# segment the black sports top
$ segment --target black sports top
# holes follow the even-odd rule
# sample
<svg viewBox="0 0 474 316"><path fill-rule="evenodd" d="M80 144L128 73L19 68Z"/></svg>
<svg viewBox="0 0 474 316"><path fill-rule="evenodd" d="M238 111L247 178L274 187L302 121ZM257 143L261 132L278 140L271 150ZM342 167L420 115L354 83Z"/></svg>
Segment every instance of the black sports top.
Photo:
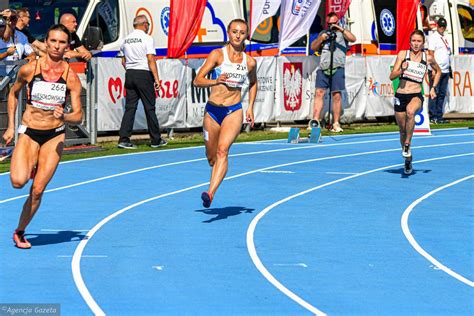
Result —
<svg viewBox="0 0 474 316"><path fill-rule="evenodd" d="M425 74L427 70L427 65L426 54L423 50L422 55L422 60L419 62L417 62L410 60L410 54L411 50L407 50L406 56L403 62L407 62L408 64L407 69L405 69L400 77L402 79L413 82L422 84Z"/></svg>
<svg viewBox="0 0 474 316"><path fill-rule="evenodd" d="M41 63L37 73L38 59L35 66L35 73L32 79L28 84L27 104L29 104L36 108L54 111L56 106L61 106L64 108L69 91L67 88L67 78L69 71L69 64L65 71L66 73L64 78L64 71L56 82L44 80L41 70Z"/></svg>

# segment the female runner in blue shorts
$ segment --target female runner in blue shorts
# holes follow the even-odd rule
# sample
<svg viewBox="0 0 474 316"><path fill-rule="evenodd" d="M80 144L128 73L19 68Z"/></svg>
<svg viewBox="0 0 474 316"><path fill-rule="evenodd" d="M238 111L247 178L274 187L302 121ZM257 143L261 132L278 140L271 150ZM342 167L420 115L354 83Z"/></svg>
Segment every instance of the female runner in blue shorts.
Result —
<svg viewBox="0 0 474 316"><path fill-rule="evenodd" d="M55 172L62 154L65 137L65 123L79 124L82 120L82 112L80 99L81 85L78 77L63 58L66 50L69 46L70 33L63 25L54 25L47 32L45 41L47 50L46 55L25 65L20 68L17 79L8 96L8 127L3 136L7 145L14 139L14 120L18 102L19 93L23 87L27 85L27 105L22 117L21 124L18 129L19 137L12 156L10 172L11 182L14 188L22 188L28 181L36 165L36 170L29 196L24 204L18 226L13 235L13 239L16 246L23 249L31 248L31 245L25 237L24 232L40 205L43 193ZM64 113L64 107L69 94L72 108L71 113Z"/></svg>
<svg viewBox="0 0 474 316"><path fill-rule="evenodd" d="M245 80L249 77L249 106L246 112L246 121L253 127L254 123L253 106L257 92L256 61L245 53L245 40L248 36L248 26L244 20L236 19L229 23L227 30L229 41L223 48L212 50L193 82L196 87L211 87L211 93L205 109L203 128L207 159L212 169L210 184L208 190L200 194L204 207L209 208L216 191L227 173L228 167L228 155L229 149L241 130L243 122L243 117L241 99L241 90ZM210 73L216 79L207 79L206 77Z"/></svg>
<svg viewBox="0 0 474 316"><path fill-rule="evenodd" d="M424 33L419 30L414 30L410 36L410 50L401 50L398 54L392 71L390 74L390 81L400 77L400 82L395 95L394 102L395 116L400 132L400 141L402 148L402 155L405 159L404 174L412 174L412 154L410 149L415 123L415 116L423 104L422 86L424 78L427 73L427 65L430 64L435 73L434 82L429 94L433 100L436 96L436 87L439 81L441 73L440 69L435 60L429 56L423 50L425 39Z"/></svg>

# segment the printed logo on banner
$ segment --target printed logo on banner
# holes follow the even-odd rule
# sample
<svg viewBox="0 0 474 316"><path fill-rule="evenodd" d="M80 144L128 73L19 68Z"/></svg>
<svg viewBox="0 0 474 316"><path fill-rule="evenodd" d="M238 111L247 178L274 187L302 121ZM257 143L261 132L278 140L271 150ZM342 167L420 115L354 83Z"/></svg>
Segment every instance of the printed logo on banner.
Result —
<svg viewBox="0 0 474 316"><path fill-rule="evenodd" d="M394 94L392 83L381 83L377 81L373 80L375 79L371 77L369 77L367 81L368 95L383 96L383 97L388 96L393 96Z"/></svg>
<svg viewBox="0 0 474 316"><path fill-rule="evenodd" d="M299 110L302 104L302 80L303 82L302 71L303 67L301 62L297 62L293 63L283 63L283 81L284 103L284 108L288 111L295 111Z"/></svg>
<svg viewBox="0 0 474 316"><path fill-rule="evenodd" d="M109 78L108 85L108 91L111 99L114 104L117 100L126 95L122 95L123 89L122 81L120 77L116 77L118 78Z"/></svg>
<svg viewBox="0 0 474 316"><path fill-rule="evenodd" d="M169 29L170 11L170 7L165 7L162 11L160 17L161 26L163 30L164 33L168 36Z"/></svg>
<svg viewBox="0 0 474 316"><path fill-rule="evenodd" d="M392 36L395 30L395 20L394 16L391 11L387 9L383 9L381 12L380 17L380 22L381 28L383 32L386 36Z"/></svg>
<svg viewBox="0 0 474 316"><path fill-rule="evenodd" d="M301 11L302 5L304 0L293 0L292 9L292 14L295 15L299 15L300 11Z"/></svg>

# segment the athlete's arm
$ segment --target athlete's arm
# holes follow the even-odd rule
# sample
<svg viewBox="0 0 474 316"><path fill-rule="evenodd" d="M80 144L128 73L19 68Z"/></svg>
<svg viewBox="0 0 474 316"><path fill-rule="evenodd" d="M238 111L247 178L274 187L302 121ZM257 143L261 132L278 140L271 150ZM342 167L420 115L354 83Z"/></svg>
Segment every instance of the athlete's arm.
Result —
<svg viewBox="0 0 474 316"><path fill-rule="evenodd" d="M224 83L227 77L226 74L221 74L217 79L213 80L205 78L209 72L217 66L220 55L219 49L217 49L212 51L201 68L192 83L197 87L209 87L214 86L221 83Z"/></svg>
<svg viewBox="0 0 474 316"><path fill-rule="evenodd" d="M71 105L72 109L70 113L64 113L62 107L56 107L54 114L55 117L60 118L62 117L63 121L68 123L75 124L81 124L83 115L80 97L82 87L79 79L77 75L73 70L69 69L69 74L67 80L67 87L70 91Z"/></svg>
<svg viewBox="0 0 474 316"><path fill-rule="evenodd" d="M254 117L253 108L256 97L257 91L257 64L255 59L249 56L248 57L248 63L247 61L249 72L248 76L249 78L249 106L246 113L246 118L247 122L251 124L251 127L255 126L254 125Z"/></svg>
<svg viewBox="0 0 474 316"><path fill-rule="evenodd" d="M402 63L406 54L406 52L405 50L401 50L398 54L394 65L389 77L390 80L393 80L397 78L402 74L405 69L402 69Z"/></svg>
<svg viewBox="0 0 474 316"><path fill-rule="evenodd" d="M14 137L15 115L17 108L19 94L23 87L27 84L28 78L33 70L32 69L31 64L26 64L20 68L18 73L16 82L13 85L8 96L8 106L7 104L8 112L8 126L3 136L6 144L7 145L12 141Z"/></svg>
<svg viewBox="0 0 474 316"><path fill-rule="evenodd" d="M428 55L427 58L428 63L430 64L432 68L434 73L433 80L433 84L430 90L430 96L432 99L436 98L437 85L438 85L441 75L441 70L435 60L432 56Z"/></svg>

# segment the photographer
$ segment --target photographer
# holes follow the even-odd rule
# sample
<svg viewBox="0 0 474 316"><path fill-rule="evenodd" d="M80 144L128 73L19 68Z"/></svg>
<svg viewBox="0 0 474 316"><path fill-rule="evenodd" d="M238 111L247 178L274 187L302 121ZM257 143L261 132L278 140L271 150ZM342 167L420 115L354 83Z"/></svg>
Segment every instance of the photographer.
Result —
<svg viewBox="0 0 474 316"><path fill-rule="evenodd" d="M25 55L27 60L33 60L37 57L29 43L27 38L23 33L14 31L18 20L17 14L15 10L7 9L0 12L0 60L5 61L17 61L24 58ZM0 79L8 75L14 67L14 65L0 65ZM6 85L4 89L0 91L0 98L2 98L8 94L9 90L9 85Z"/></svg>
<svg viewBox="0 0 474 316"><path fill-rule="evenodd" d="M332 126L331 132L339 133L343 131L339 122L342 106L341 91L345 89L345 60L349 42L355 42L356 38L349 30L345 29L338 25L339 19L336 13L330 12L327 16L328 29L321 32L317 39L311 43L311 49L315 51L321 50L320 65L316 74L316 87L313 111L313 122L317 122L317 126L321 117L321 113L323 108L324 98L327 89L329 88L332 93L333 103L332 107L333 111L334 124ZM330 76L332 76L332 81L330 87Z"/></svg>
<svg viewBox="0 0 474 316"><path fill-rule="evenodd" d="M29 44L27 37L23 33L19 32L15 32L16 24L18 20L17 14L15 10L7 9L0 12L1 18L4 22L3 23L5 28L3 32L0 32L2 34L0 42L0 60L16 61L17 60L22 59L24 55L29 59L33 60L36 56L33 50ZM2 77L6 74L0 74Z"/></svg>

